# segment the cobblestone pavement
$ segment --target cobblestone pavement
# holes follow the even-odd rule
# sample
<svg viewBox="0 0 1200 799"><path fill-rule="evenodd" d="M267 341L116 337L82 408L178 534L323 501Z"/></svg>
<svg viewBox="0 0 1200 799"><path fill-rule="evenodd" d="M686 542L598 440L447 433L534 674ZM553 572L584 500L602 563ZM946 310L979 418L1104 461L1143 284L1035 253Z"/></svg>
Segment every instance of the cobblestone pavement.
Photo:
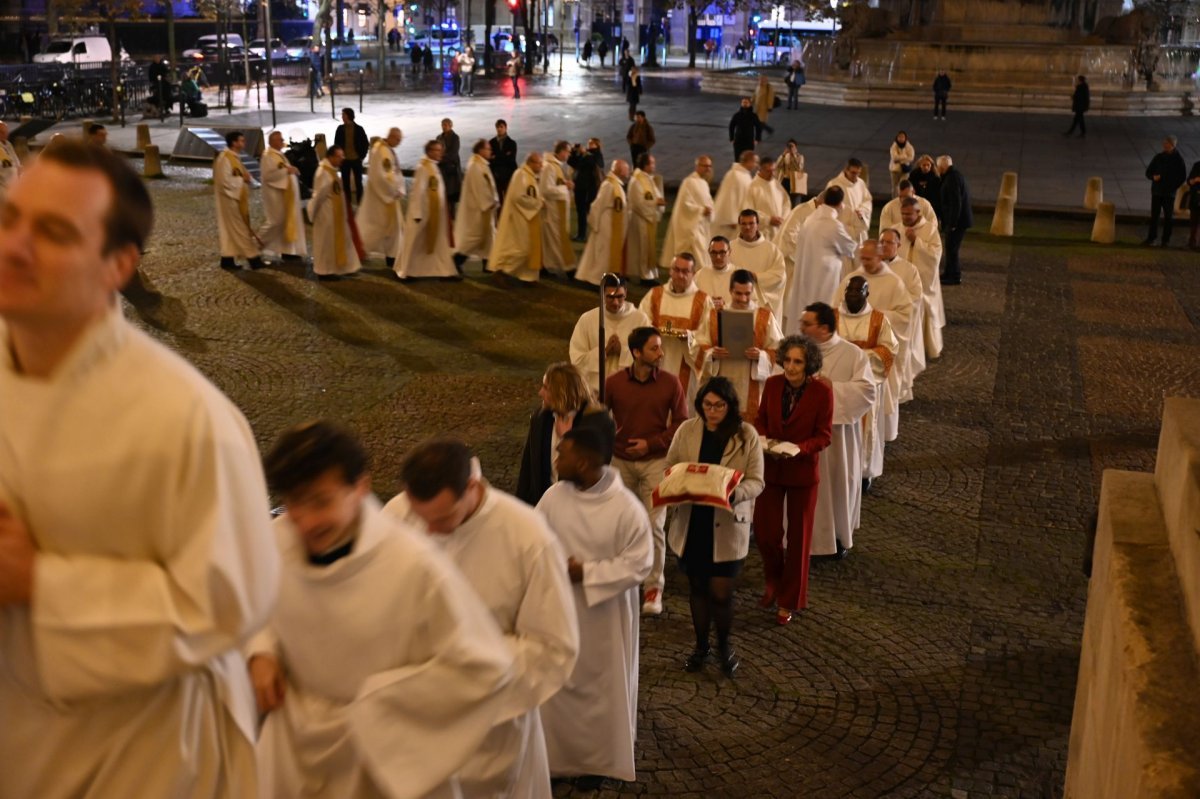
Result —
<svg viewBox="0 0 1200 799"><path fill-rule="evenodd" d="M915 400L904 408L900 439L888 448L885 474L864 502L862 527L847 561L813 566L811 608L785 629L755 605L762 567L753 550L740 586L735 643L744 661L736 679L681 671L690 642L685 580L669 567L665 614L643 623L637 783L601 789L598 796L759 797L1055 797L1064 773L1086 589L1080 570L1083 538L1104 468L1152 469L1163 394L1200 395L1200 291L1192 252L1086 245L1089 223L1028 220L1017 239L967 238L963 286L946 290L946 353L918 380ZM210 190L198 174L152 185L161 216L144 271L167 299L157 308L130 309L156 336L184 353L244 408L263 446L290 423L319 415L340 419L365 436L375 460L377 491L390 497L404 450L433 432L454 432L478 448L486 474L502 489L513 488L527 418L545 365L565 357L570 328L595 295L555 281L505 290L474 273L465 283L398 283L377 265L351 280L318 284L294 268L231 273L217 269ZM583 795L562 783L556 796Z"/></svg>

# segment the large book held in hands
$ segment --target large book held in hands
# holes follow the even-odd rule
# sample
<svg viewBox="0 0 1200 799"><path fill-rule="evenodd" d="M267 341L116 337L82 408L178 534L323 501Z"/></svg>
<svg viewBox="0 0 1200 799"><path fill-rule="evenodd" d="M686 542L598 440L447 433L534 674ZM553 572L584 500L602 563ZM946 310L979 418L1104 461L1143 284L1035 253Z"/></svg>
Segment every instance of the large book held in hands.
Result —
<svg viewBox="0 0 1200 799"><path fill-rule="evenodd" d="M745 350L754 346L754 331L755 313L751 311L742 311L725 309L718 312L718 325L717 338L719 346L728 350L731 355L741 355Z"/></svg>

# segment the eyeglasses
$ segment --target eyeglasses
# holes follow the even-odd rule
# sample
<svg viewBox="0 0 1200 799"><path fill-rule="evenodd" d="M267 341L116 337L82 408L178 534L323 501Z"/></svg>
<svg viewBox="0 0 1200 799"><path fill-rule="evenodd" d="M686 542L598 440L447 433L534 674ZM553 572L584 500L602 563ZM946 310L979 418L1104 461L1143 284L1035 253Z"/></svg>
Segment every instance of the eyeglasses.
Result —
<svg viewBox="0 0 1200 799"><path fill-rule="evenodd" d="M728 406L726 402L712 402L704 401L702 404L702 409L708 411L721 411L727 409Z"/></svg>

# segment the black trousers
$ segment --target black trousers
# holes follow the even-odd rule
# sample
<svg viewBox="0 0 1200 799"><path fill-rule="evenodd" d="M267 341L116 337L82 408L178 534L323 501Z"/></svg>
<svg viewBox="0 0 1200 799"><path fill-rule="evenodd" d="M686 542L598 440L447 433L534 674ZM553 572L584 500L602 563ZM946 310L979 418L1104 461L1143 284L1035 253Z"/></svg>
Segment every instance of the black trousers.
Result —
<svg viewBox="0 0 1200 799"><path fill-rule="evenodd" d="M582 193L577 191L575 194L575 205L577 212L577 236L582 239L586 240L588 233L588 215L592 204L596 196L596 192L588 193Z"/></svg>
<svg viewBox="0 0 1200 799"><path fill-rule="evenodd" d="M345 197L349 200L351 193L351 175L354 175L355 198L355 202L360 203L362 198L363 190L363 161L360 159L344 159L340 169Z"/></svg>
<svg viewBox="0 0 1200 799"><path fill-rule="evenodd" d="M631 163L636 169L638 158L643 153L647 152L647 148L641 145L635 144L630 145Z"/></svg>
<svg viewBox="0 0 1200 799"><path fill-rule="evenodd" d="M935 95L934 102L934 117L938 116L945 117L946 113L946 108L948 97L947 95Z"/></svg>
<svg viewBox="0 0 1200 799"><path fill-rule="evenodd" d="M1072 124L1066 133L1068 135L1074 132L1077 127L1082 135L1086 135L1086 127L1084 117L1084 112L1074 112Z"/></svg>
<svg viewBox="0 0 1200 799"><path fill-rule="evenodd" d="M793 110L798 108L798 96L799 86L789 86L788 89L787 110Z"/></svg>
<svg viewBox="0 0 1200 799"><path fill-rule="evenodd" d="M518 76L513 75L515 76L511 76L511 81L513 89L513 95L515 99L519 99L521 96L519 85L519 80Z"/></svg>
<svg viewBox="0 0 1200 799"><path fill-rule="evenodd" d="M961 267L959 257L959 251L966 233L966 228L960 227L947 231L945 241L945 263L942 278L949 281L961 280Z"/></svg>
<svg viewBox="0 0 1200 799"><path fill-rule="evenodd" d="M1163 231L1162 240L1163 244L1168 244L1173 227L1174 209L1174 192L1170 196L1152 195L1151 202L1151 219L1147 239L1152 241L1157 238L1160 214L1163 218Z"/></svg>

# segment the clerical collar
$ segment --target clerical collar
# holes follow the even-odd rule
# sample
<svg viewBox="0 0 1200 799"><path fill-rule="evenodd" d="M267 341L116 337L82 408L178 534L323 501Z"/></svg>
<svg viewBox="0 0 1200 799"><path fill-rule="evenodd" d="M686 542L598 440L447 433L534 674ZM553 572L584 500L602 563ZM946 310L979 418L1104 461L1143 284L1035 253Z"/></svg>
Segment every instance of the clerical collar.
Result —
<svg viewBox="0 0 1200 799"><path fill-rule="evenodd" d="M847 305L843 302L839 309L839 313L848 317L857 318L869 315L874 310L869 302L865 302L863 307L857 314L849 310Z"/></svg>
<svg viewBox="0 0 1200 799"><path fill-rule="evenodd" d="M694 282L690 284L684 291L675 291L672 284L669 281L666 286L666 290L671 294L677 296L683 296L691 293L695 286Z"/></svg>
<svg viewBox="0 0 1200 799"><path fill-rule="evenodd" d="M356 536L353 536L345 542L321 553L308 555L308 560L311 565L323 567L328 566L351 554L354 548L356 541Z"/></svg>

